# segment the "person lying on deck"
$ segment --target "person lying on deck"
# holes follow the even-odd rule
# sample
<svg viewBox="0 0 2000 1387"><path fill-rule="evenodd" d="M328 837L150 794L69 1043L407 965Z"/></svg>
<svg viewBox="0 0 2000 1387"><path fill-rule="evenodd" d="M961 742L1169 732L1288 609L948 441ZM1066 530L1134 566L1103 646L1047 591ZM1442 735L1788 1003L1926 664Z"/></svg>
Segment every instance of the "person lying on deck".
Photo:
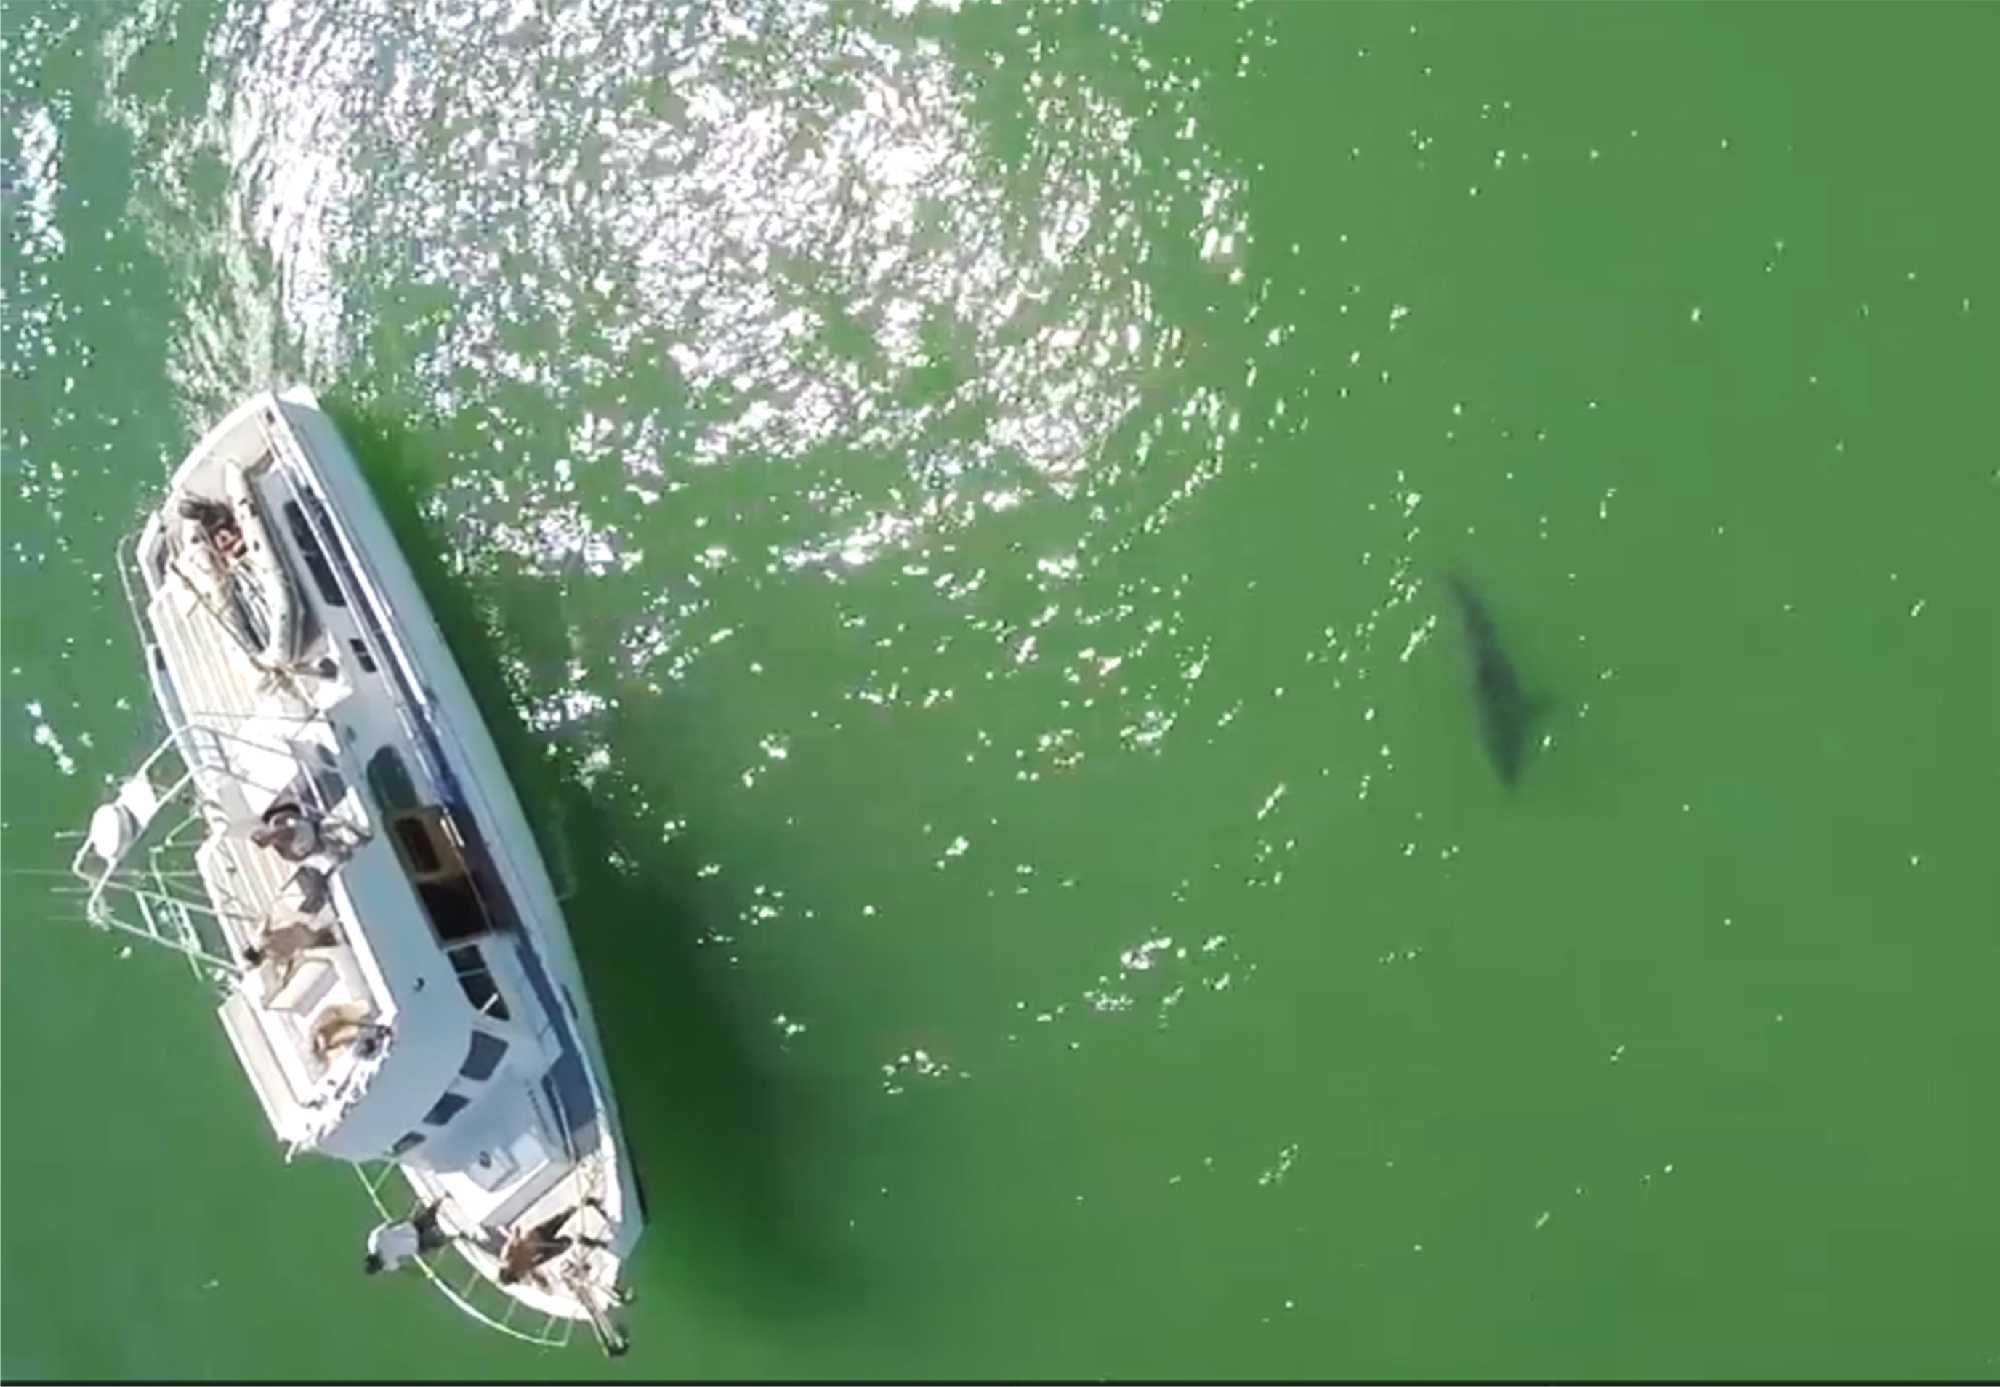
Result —
<svg viewBox="0 0 2000 1387"><path fill-rule="evenodd" d="M567 1221L585 1204L604 1214L604 1205L593 1196L525 1231L517 1230L510 1234L500 1256L499 1282L504 1285L512 1285L525 1280L546 1292L548 1285L538 1268L576 1245L602 1249L610 1246L605 1241L580 1235L564 1236L560 1231Z"/></svg>
<svg viewBox="0 0 2000 1387"><path fill-rule="evenodd" d="M311 1040L313 1055L324 1062L335 1051L351 1044L363 1058L374 1054L388 1028L368 1022L369 1010L355 1003L339 1003L325 1009L312 1027Z"/></svg>

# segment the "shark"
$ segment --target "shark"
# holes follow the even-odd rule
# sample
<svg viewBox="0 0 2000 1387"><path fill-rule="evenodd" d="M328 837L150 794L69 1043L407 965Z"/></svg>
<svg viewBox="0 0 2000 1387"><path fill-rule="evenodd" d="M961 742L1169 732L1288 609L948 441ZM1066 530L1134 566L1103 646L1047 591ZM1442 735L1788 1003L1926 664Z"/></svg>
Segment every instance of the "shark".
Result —
<svg viewBox="0 0 2000 1387"><path fill-rule="evenodd" d="M1473 688L1483 740L1490 761L1503 784L1510 788L1518 784L1535 725L1547 708L1546 701L1529 693L1501 642L1493 618L1476 590L1460 574L1447 574L1446 581L1460 611L1473 667Z"/></svg>

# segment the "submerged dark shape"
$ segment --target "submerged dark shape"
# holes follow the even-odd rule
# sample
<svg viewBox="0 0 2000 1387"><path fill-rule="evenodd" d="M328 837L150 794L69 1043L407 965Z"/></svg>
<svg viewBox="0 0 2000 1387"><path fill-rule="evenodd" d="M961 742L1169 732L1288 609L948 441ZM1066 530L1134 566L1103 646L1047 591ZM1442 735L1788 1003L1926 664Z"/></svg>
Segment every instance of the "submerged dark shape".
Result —
<svg viewBox="0 0 2000 1387"><path fill-rule="evenodd" d="M1453 573L1446 579L1461 612L1474 667L1474 690L1485 748L1502 782L1509 787L1517 784L1533 729L1544 703L1527 693L1514 666L1500 642L1496 627L1482 599L1464 579Z"/></svg>

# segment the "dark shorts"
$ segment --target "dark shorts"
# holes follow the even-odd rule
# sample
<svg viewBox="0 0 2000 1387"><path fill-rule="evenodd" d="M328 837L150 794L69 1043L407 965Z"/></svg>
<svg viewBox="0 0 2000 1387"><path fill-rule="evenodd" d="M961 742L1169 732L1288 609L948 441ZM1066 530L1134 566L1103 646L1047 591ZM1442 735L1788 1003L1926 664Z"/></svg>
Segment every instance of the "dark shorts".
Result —
<svg viewBox="0 0 2000 1387"><path fill-rule="evenodd" d="M426 1252L438 1249L451 1242L452 1238L441 1229L438 1222L438 1213L442 1200L434 1202L414 1215L411 1222L418 1235L420 1251Z"/></svg>

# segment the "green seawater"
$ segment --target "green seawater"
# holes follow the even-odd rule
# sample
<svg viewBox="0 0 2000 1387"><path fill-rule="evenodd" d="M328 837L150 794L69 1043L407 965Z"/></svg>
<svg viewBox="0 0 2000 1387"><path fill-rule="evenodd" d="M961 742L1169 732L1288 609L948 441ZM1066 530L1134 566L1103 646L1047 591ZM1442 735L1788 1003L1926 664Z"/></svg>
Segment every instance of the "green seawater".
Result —
<svg viewBox="0 0 2000 1387"><path fill-rule="evenodd" d="M940 5L12 0L0 14L4 77L0 572L0 1369L8 1377L1933 1376L1999 1374L2000 494L1996 5ZM313 385L356 445L469 677L558 873L653 1215L634 1265L631 1356L523 1349L469 1324L420 1284L359 1274L368 1206L344 1167L282 1158L187 968L84 929L53 871L99 796L159 735L110 556L202 427L253 387ZM1450 573L1476 587L1540 717L1511 790L1487 760Z"/></svg>

